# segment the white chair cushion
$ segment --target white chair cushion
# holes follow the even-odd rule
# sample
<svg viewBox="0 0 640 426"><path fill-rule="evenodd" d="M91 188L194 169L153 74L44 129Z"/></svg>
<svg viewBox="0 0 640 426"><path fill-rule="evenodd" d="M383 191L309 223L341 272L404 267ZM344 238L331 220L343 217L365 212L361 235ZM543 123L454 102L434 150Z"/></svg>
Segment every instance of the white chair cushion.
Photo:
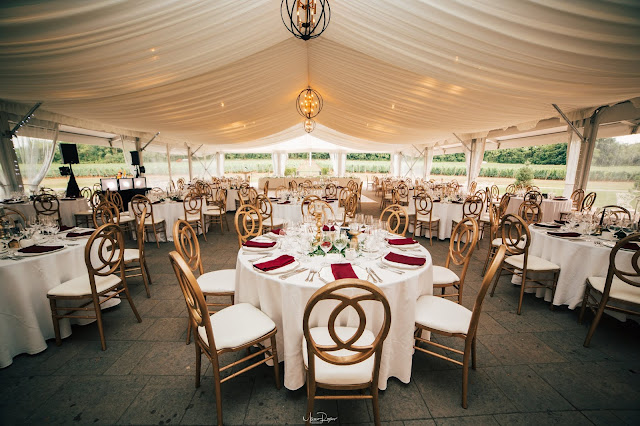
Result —
<svg viewBox="0 0 640 426"><path fill-rule="evenodd" d="M204 212L205 216L206 214L213 215L220 215L222 212L221 208L218 206L209 206L209 208Z"/></svg>
<svg viewBox="0 0 640 426"><path fill-rule="evenodd" d="M236 269L222 269L224 270L219 270L208 272L198 277L197 281L203 293L235 292Z"/></svg>
<svg viewBox="0 0 640 426"><path fill-rule="evenodd" d="M449 333L455 333L466 334L468 331L472 313L469 309L452 301L439 297L430 295L426 295L420 297L417 301L416 306L415 321L416 323L427 327Z"/></svg>
<svg viewBox="0 0 640 426"><path fill-rule="evenodd" d="M127 262L137 260L139 259L139 250L137 249L125 249L124 252L124 261ZM120 255L119 254L117 250L115 256L116 256Z"/></svg>
<svg viewBox="0 0 640 426"><path fill-rule="evenodd" d="M88 274L84 275L62 283L59 285L49 290L47 294L54 296L76 296L91 295L91 288ZM99 293L117 284L121 281L119 276L115 275L110 275L106 276L95 276L96 290Z"/></svg>
<svg viewBox="0 0 640 426"><path fill-rule="evenodd" d="M120 217L119 219L121 224L124 223L129 223L134 222L136 221L135 217L126 216L120 215Z"/></svg>
<svg viewBox="0 0 640 426"><path fill-rule="evenodd" d="M492 245L498 247L503 244L502 238L497 238L492 241ZM524 249L525 245L525 241L520 241L517 245L518 248Z"/></svg>
<svg viewBox="0 0 640 426"><path fill-rule="evenodd" d="M417 213L416 216L417 220L419 221L428 222L429 220L429 216L427 215ZM431 222L436 222L440 220L438 216L432 215L431 220Z"/></svg>
<svg viewBox="0 0 640 426"><path fill-rule="evenodd" d="M210 316L211 324L217 350L228 348L238 347L257 339L272 331L275 327L275 323L264 313L250 304L246 303L239 304L230 306L218 311ZM208 340L205 327L199 326L198 331L201 338L208 344Z"/></svg>
<svg viewBox="0 0 640 426"><path fill-rule="evenodd" d="M640 304L640 288L628 284L614 276L610 292L610 297L613 298L626 301L633 303ZM591 285L602 294L605 286L606 278L604 277L589 277L588 280Z"/></svg>
<svg viewBox="0 0 640 426"><path fill-rule="evenodd" d="M149 217L145 219L145 225L152 225L154 222L153 222L151 217ZM156 219L155 221L156 226L157 225L161 223L164 222L164 219Z"/></svg>
<svg viewBox="0 0 640 426"><path fill-rule="evenodd" d="M285 220L281 218L272 217L273 222L273 226L277 228L277 227L281 227L284 224ZM268 225L271 225L271 220L267 220Z"/></svg>
<svg viewBox="0 0 640 426"><path fill-rule="evenodd" d="M536 256L529 255L527 262L527 270L536 271L547 271L558 270L561 268L559 266L551 262ZM522 269L524 261L524 254L520 254L522 255L518 255L507 257L504 262L518 269Z"/></svg>
<svg viewBox="0 0 640 426"><path fill-rule="evenodd" d="M199 221L201 218L200 214L188 214L186 218L186 220L184 215L182 215L178 218L181 220L185 220L188 222L195 221Z"/></svg>
<svg viewBox="0 0 640 426"><path fill-rule="evenodd" d="M359 363L351 365L335 365L326 362L315 356L315 378L317 382L327 384L344 385L368 383L372 378L374 363L374 355ZM315 342L320 345L333 345L334 343L329 334L327 327L317 327L309 330ZM372 332L365 329L361 337L356 341L355 346L363 346L373 343L375 337ZM341 339L346 340L356 332L358 328L350 327L335 327L335 331ZM303 357L305 366L308 367L308 359L307 342L303 335L302 344ZM336 351L330 353L335 356L348 356L356 353L356 352L344 349Z"/></svg>
<svg viewBox="0 0 640 426"><path fill-rule="evenodd" d="M82 211L72 213L76 216L85 215L91 215L93 214L93 210L86 210Z"/></svg>
<svg viewBox="0 0 640 426"><path fill-rule="evenodd" d="M445 267L441 266L433 266L433 285L440 284L449 284L460 281L459 277L451 270Z"/></svg>

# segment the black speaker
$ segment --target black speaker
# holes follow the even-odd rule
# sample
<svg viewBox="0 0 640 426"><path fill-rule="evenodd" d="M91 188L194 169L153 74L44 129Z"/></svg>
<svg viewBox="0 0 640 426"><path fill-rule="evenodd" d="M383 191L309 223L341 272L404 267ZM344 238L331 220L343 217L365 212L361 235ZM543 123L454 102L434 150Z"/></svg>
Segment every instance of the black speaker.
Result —
<svg viewBox="0 0 640 426"><path fill-rule="evenodd" d="M140 164L139 155L138 151L130 151L131 159L131 165L135 166L139 166Z"/></svg>
<svg viewBox="0 0 640 426"><path fill-rule="evenodd" d="M68 144L62 143L58 145L60 146L60 151L62 158L64 164L79 164L77 148L75 144Z"/></svg>

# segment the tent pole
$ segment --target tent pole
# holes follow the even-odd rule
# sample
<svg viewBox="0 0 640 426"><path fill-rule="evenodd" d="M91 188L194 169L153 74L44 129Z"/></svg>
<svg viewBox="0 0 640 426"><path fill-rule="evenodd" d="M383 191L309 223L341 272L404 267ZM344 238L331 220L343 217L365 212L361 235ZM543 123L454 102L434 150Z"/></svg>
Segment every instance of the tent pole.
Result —
<svg viewBox="0 0 640 426"><path fill-rule="evenodd" d="M570 197L574 189L576 176L578 167L578 163L582 142L580 139L576 138L577 134L571 128L567 128L567 138L566 171L563 196Z"/></svg>
<svg viewBox="0 0 640 426"><path fill-rule="evenodd" d="M192 162L192 156L191 147L189 146L187 146L188 166L189 177L189 181L192 181L193 177Z"/></svg>
<svg viewBox="0 0 640 426"><path fill-rule="evenodd" d="M595 110L589 121L586 122L585 127L585 143L582 143L581 146L576 175L574 189L586 189L588 182L590 169L593 157L594 150L602 112L608 108L608 106L602 106Z"/></svg>
<svg viewBox="0 0 640 426"><path fill-rule="evenodd" d="M169 180L172 181L172 174L170 156L170 151L169 144L166 144L167 166L168 165Z"/></svg>
<svg viewBox="0 0 640 426"><path fill-rule="evenodd" d="M18 191L22 193L24 190L23 183L16 152L15 151L12 139L13 135L9 127L8 116L6 112L2 111L0 114L0 131L1 135L0 152L0 160L6 181L6 185L4 188L6 197L9 192Z"/></svg>
<svg viewBox="0 0 640 426"><path fill-rule="evenodd" d="M425 180L430 178L433 161L434 152L434 148L432 147L427 147L425 150L424 161L424 165L423 176Z"/></svg>

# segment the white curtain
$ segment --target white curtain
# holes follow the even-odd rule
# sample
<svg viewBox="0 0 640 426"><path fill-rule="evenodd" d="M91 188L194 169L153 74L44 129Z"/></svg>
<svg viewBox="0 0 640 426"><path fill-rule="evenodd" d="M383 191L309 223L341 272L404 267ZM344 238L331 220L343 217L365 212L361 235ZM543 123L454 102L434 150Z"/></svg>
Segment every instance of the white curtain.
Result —
<svg viewBox="0 0 640 426"><path fill-rule="evenodd" d="M288 153L284 152L273 152L272 155L272 162L274 169L274 175L281 177L285 175L286 165L288 158Z"/></svg>
<svg viewBox="0 0 640 426"><path fill-rule="evenodd" d="M225 158L224 153L219 152L217 153L216 154L216 173L218 177L223 177L225 172L224 162Z"/></svg>
<svg viewBox="0 0 640 426"><path fill-rule="evenodd" d="M36 192L50 167L56 150L59 126L56 123L53 133L53 139L45 139L32 137L18 136L14 137L14 147L18 160L25 190L33 192Z"/></svg>
<svg viewBox="0 0 640 426"><path fill-rule="evenodd" d="M339 169L339 157L340 153L336 153L332 152L333 153L329 153L332 165L334 176L340 176Z"/></svg>
<svg viewBox="0 0 640 426"><path fill-rule="evenodd" d="M476 138L468 142L470 149L465 152L465 156L467 172L467 188L469 188L471 183L477 179L481 168L485 149L486 138Z"/></svg>
<svg viewBox="0 0 640 426"><path fill-rule="evenodd" d="M433 161L434 151L433 147L427 147L425 150L424 157L423 162L424 160L423 177L425 179L429 179L431 174L432 167Z"/></svg>

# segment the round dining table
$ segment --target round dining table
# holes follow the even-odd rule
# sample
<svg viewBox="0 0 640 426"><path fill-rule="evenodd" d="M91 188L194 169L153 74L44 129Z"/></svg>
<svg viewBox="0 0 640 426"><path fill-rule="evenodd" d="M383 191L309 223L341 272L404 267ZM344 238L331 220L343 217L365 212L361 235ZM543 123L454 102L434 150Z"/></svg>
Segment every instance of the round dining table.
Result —
<svg viewBox="0 0 640 426"><path fill-rule="evenodd" d="M306 380L302 351L303 327L303 316L307 302L313 294L327 282L332 281L331 263L340 261L342 255L334 254L336 258L327 260L322 256L313 257L310 261L300 263L305 270L292 276L284 276L277 271L262 272L254 267L252 262L263 255L259 252L241 249L237 259L236 272L236 303L249 303L260 309L276 323L279 360L284 362L284 383L286 388L293 390L301 388ZM410 382L413 352L416 300L422 295L433 293L432 261L429 252L419 244L413 250L403 251L407 256L425 257L425 265L412 269L397 269L403 273L381 268L382 260L371 257L360 257L350 261L359 278L369 278L363 271L370 266L382 281L375 285L381 288L389 302L391 310L391 328L383 345L378 388L386 390L388 378L395 377L405 383ZM382 310L364 308L367 315L367 328L376 331L382 320ZM324 308L312 318L315 325L326 325L331 310L324 304ZM340 325L357 326L359 318L353 311L351 316L342 317ZM275 256L291 251L280 246L268 254ZM319 271L311 281L306 281L310 274L308 269L314 269Z"/></svg>
<svg viewBox="0 0 640 426"><path fill-rule="evenodd" d="M560 272L553 302L554 305L567 305L571 310L581 305L586 285L586 279L591 276L606 277L609 265L609 257L614 241L603 238L587 238L583 236L576 238L565 238L553 236L549 232L562 231L534 224L529 227L531 234L531 244L529 250L529 254L548 260L560 266ZM531 289L531 293L535 291L537 297L544 297L546 301L551 301L551 290L543 288ZM620 250L619 255L621 262L627 262L630 266L633 251ZM619 314L614 316L622 318Z"/></svg>
<svg viewBox="0 0 640 426"><path fill-rule="evenodd" d="M11 365L13 357L22 353L35 354L47 349L46 340L55 337L49 300L47 296L48 290L68 280L88 274L84 257L85 247L88 237L71 240L60 239L65 248L51 253L28 256L17 256L10 258L0 254L0 369ZM65 338L71 335L71 321L64 317L60 322L61 337ZM102 305L102 310L120 303L120 299L112 299ZM93 320L74 320L74 323L87 324Z"/></svg>
<svg viewBox="0 0 640 426"><path fill-rule="evenodd" d="M159 233L160 242L161 241L173 241L173 225L182 217L184 217L185 213L183 202L168 200L152 203L153 212L155 223L157 224L163 220L165 220L166 232L166 240L164 238L163 234ZM153 232L148 229L146 232L149 241L156 241ZM133 211L131 203L129 205L129 211ZM198 233L202 233L202 229L198 227ZM206 209L206 205L204 203L201 209Z"/></svg>
<svg viewBox="0 0 640 426"><path fill-rule="evenodd" d="M460 221L462 220L463 212L463 202L436 201L438 202L433 202L432 218L439 218L440 222L437 237L440 240L450 238L453 228L452 224L453 220ZM410 197L409 205L406 208L409 215L415 215L415 205L414 198ZM413 220L410 220L409 232L414 232L413 225ZM426 234L428 237L428 230ZM424 231L422 231L424 236Z"/></svg>
<svg viewBox="0 0 640 426"><path fill-rule="evenodd" d="M560 219L560 213L571 211L572 206L572 202L570 199L562 198L558 198L554 199L543 199L540 206L542 217L538 219L541 222L551 222ZM510 198L508 206L506 210L506 214L517 214L520 206L524 200L524 197L515 196Z"/></svg>
<svg viewBox="0 0 640 426"><path fill-rule="evenodd" d="M89 210L89 205L88 200L84 198L59 198L59 206L62 225L69 226L74 226L75 222L74 213ZM18 211L24 215L27 219L37 216L32 201L24 201L22 202L17 202L1 203L0 206L10 208Z"/></svg>

